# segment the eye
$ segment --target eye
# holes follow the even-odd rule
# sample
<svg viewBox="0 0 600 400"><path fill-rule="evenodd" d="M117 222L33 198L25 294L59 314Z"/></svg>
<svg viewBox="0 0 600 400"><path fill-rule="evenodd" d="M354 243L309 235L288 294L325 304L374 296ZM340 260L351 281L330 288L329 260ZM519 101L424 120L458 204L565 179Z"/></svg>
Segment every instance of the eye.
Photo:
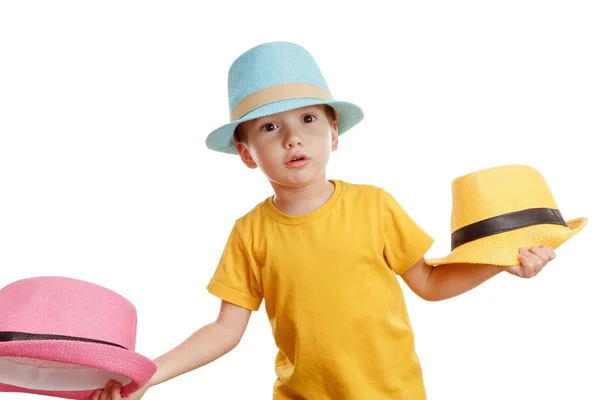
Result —
<svg viewBox="0 0 600 400"><path fill-rule="evenodd" d="M267 123L261 127L261 131L265 131L269 132L274 130L277 128L276 124L272 123Z"/></svg>
<svg viewBox="0 0 600 400"><path fill-rule="evenodd" d="M310 115L305 115L303 118L303 122L306 123L311 123L315 121L316 120L316 116L309 114Z"/></svg>

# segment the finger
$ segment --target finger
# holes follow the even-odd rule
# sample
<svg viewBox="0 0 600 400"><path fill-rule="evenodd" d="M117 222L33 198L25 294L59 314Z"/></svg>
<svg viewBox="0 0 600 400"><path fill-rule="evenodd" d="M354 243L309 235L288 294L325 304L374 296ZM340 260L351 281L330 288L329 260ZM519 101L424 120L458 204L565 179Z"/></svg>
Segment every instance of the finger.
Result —
<svg viewBox="0 0 600 400"><path fill-rule="evenodd" d="M531 250L539 257L539 263L535 266L538 274L549 262L555 258L555 254L554 250L550 247L546 246L542 246L540 247L536 247Z"/></svg>
<svg viewBox="0 0 600 400"><path fill-rule="evenodd" d="M525 249L523 247L520 251L519 260L522 266L522 275L520 276L527 278L532 277L535 273L535 269L537 256Z"/></svg>
<svg viewBox="0 0 600 400"><path fill-rule="evenodd" d="M541 256L534 252L530 250L531 259L533 266L533 276L537 275L543 268L549 260L547 258L547 251L537 247L534 248L531 248L536 252L541 253Z"/></svg>
<svg viewBox="0 0 600 400"><path fill-rule="evenodd" d="M110 380L102 391L98 399L99 400L108 400L110 395L110 394L113 384L112 380L111 382Z"/></svg>
<svg viewBox="0 0 600 400"><path fill-rule="evenodd" d="M119 382L115 382L112 387L110 400L122 400L121 393L121 386Z"/></svg>
<svg viewBox="0 0 600 400"><path fill-rule="evenodd" d="M551 259L553 259L554 254L553 250L549 247L545 246L541 247L531 247L530 252L532 253L539 257L543 262L544 264L548 263Z"/></svg>
<svg viewBox="0 0 600 400"><path fill-rule="evenodd" d="M550 254L551 258L550 259L552 260L556 258L556 253L554 249L549 247L548 247Z"/></svg>
<svg viewBox="0 0 600 400"><path fill-rule="evenodd" d="M513 271L515 272L514 274L518 276L523 278L527 278L529 273L530 267L530 262L526 256L521 254L519 254L518 259L520 263L520 265L515 267Z"/></svg>
<svg viewBox="0 0 600 400"><path fill-rule="evenodd" d="M548 246L544 246L543 249L545 249L548 255L548 260L550 261L557 257L556 256L555 250Z"/></svg>
<svg viewBox="0 0 600 400"><path fill-rule="evenodd" d="M93 395L92 400L99 400L99 397L102 391L102 389L99 389L95 391Z"/></svg>
<svg viewBox="0 0 600 400"><path fill-rule="evenodd" d="M529 276L530 277L537 275L548 261L546 257L545 251L538 248L532 248L527 256L529 259L530 264L532 268Z"/></svg>
<svg viewBox="0 0 600 400"><path fill-rule="evenodd" d="M535 276L541 271L543 267L546 263L547 262L543 260L538 256L530 252L531 256L531 262L533 267L532 270L532 274L529 276L531 277Z"/></svg>

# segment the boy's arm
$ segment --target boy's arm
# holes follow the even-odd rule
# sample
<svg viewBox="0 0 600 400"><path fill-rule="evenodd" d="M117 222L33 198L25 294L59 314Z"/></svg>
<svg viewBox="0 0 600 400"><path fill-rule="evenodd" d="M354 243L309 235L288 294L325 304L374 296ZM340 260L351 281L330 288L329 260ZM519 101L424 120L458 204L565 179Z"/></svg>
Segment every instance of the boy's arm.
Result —
<svg viewBox="0 0 600 400"><path fill-rule="evenodd" d="M154 360L157 366L157 370L149 382L149 386L154 386L205 365L219 358L235 348L240 341L246 329L252 311L222 300L219 315L215 321L199 329L178 346Z"/></svg>
<svg viewBox="0 0 600 400"><path fill-rule="evenodd" d="M157 365L157 370L146 385L129 396L124 398L120 395L121 387L118 382L109 381L105 387L96 391L91 400L140 400L149 388L188 372L192 371L217 359L232 350L240 341L245 331L250 317L251 311L228 302L222 301L219 315L215 321L202 327L179 345L173 349L154 360Z"/></svg>
<svg viewBox="0 0 600 400"><path fill-rule="evenodd" d="M554 251L548 247L534 247L529 250L521 250L518 257L520 265L506 267L494 265L476 264L448 264L433 267L425 264L423 257L403 274L402 278L413 292L425 300L436 301L447 299L464 293L472 289L501 272L508 272L519 277L528 278L535 276L550 261L556 257Z"/></svg>

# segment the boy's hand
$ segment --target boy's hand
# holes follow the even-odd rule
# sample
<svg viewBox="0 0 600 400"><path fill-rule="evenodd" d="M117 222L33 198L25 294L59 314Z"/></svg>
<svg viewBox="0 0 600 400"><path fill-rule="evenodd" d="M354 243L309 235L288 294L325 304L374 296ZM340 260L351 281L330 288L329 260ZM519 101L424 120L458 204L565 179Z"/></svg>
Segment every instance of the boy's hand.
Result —
<svg viewBox="0 0 600 400"><path fill-rule="evenodd" d="M140 400L145 393L148 389L147 385L134 393L127 397L121 397L121 386L119 382L113 381L109 381L104 389L99 389L93 394L92 400Z"/></svg>
<svg viewBox="0 0 600 400"><path fill-rule="evenodd" d="M555 253L553 249L544 245L543 247L533 247L529 250L521 248L519 252L518 259L521 265L511 266L506 268L506 271L516 276L524 278L530 278L536 276L543 268L549 262L555 258Z"/></svg>

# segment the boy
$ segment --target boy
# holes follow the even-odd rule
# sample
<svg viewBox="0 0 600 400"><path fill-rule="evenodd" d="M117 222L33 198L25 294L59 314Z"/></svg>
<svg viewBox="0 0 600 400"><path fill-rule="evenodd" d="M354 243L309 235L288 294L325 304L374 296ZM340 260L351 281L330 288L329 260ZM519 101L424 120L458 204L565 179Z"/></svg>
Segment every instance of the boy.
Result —
<svg viewBox="0 0 600 400"><path fill-rule="evenodd" d="M386 191L370 185L359 185L326 178L326 168L331 151L337 150L339 136L359 122L364 114L358 106L333 99L315 61L305 49L292 43L275 42L261 45L247 51L234 62L229 73L231 122L212 132L207 139L208 148L218 151L238 155L248 168L260 168L272 185L275 194L236 221L208 289L223 301L217 321L203 327L174 349L156 359L158 370L147 386L128 398L139 400L148 388L209 363L233 349L241 339L252 311L258 310L263 299L278 349L273 399L306 399L363 400L392 399L425 400L426 393L398 275L418 296L430 301L442 300L464 293L503 271L526 278L536 275L556 255L549 246L520 251L520 265L509 267L488 265L452 264L434 267L426 265L423 258L433 241ZM108 383L104 390L98 390L93 400L121 399L119 384Z"/></svg>

